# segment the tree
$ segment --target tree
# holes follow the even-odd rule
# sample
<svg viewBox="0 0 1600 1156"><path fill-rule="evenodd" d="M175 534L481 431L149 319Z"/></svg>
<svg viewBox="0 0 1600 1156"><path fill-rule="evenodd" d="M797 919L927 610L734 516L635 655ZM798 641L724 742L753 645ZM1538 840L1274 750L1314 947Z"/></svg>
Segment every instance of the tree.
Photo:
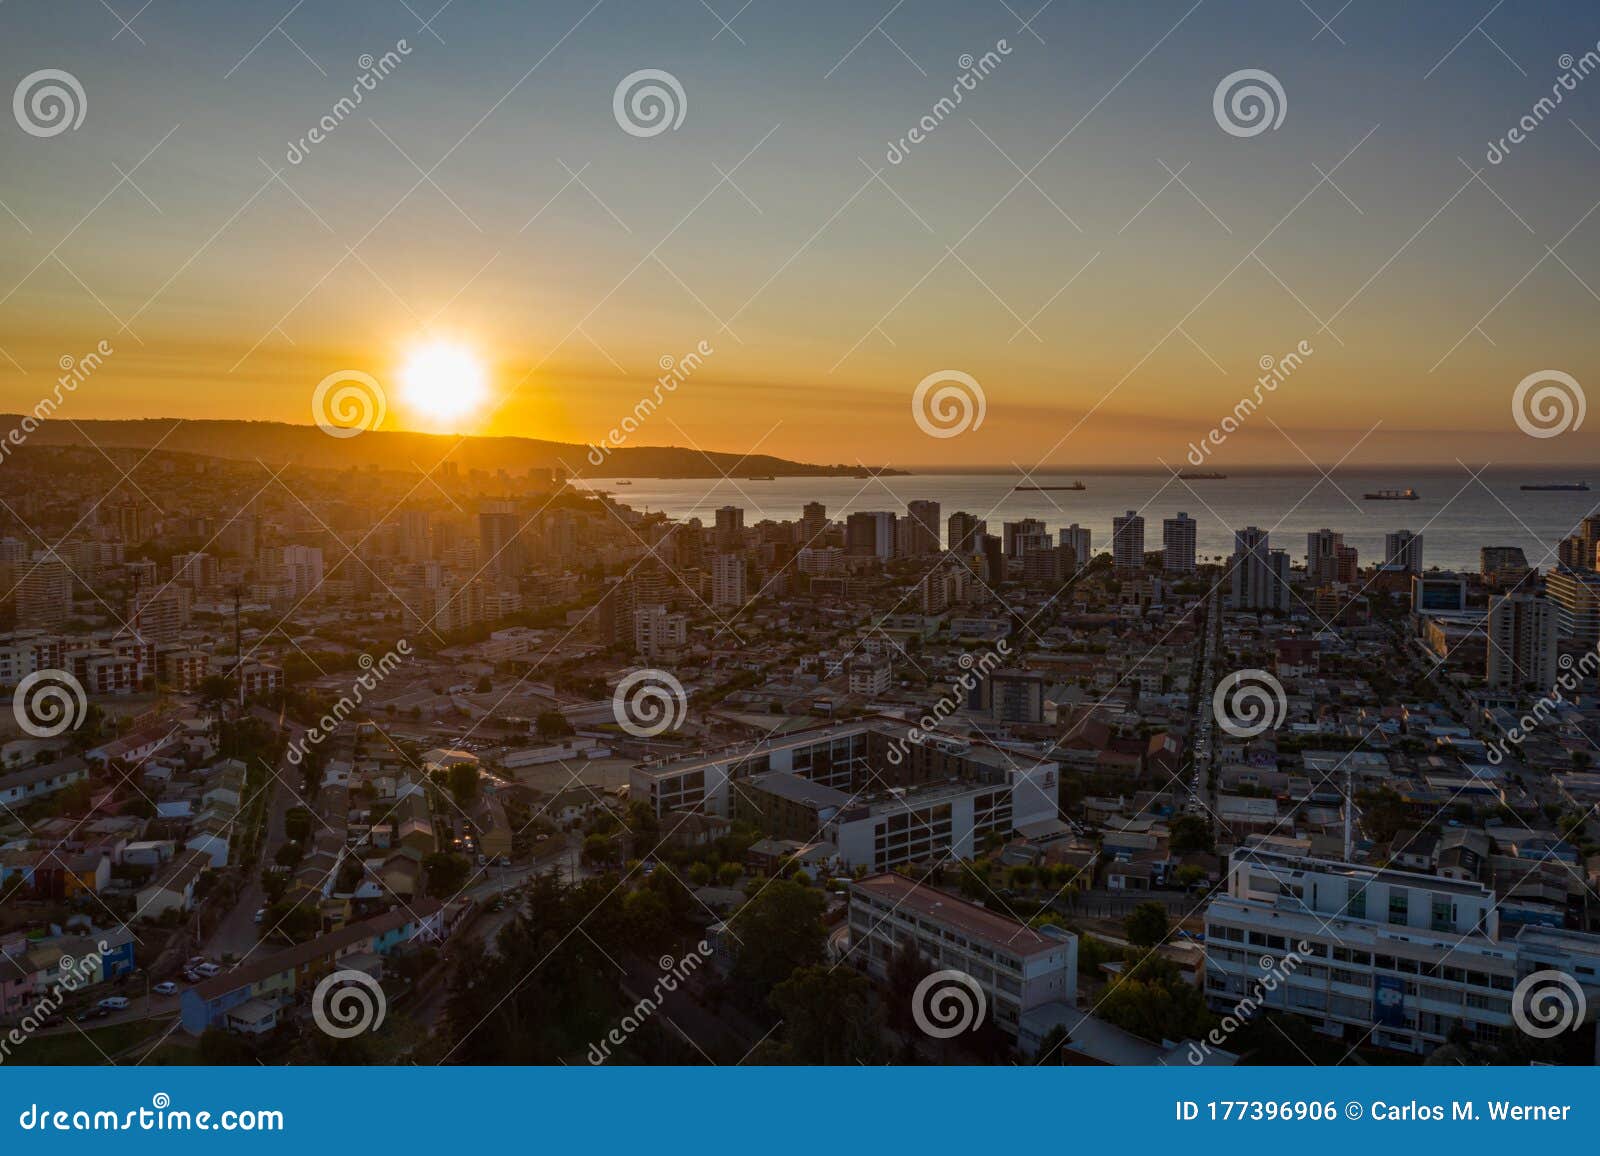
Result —
<svg viewBox="0 0 1600 1156"><path fill-rule="evenodd" d="M710 882L712 874L707 864L701 861L696 861L689 866L688 873L689 882L696 887L704 887Z"/></svg>
<svg viewBox="0 0 1600 1156"><path fill-rule="evenodd" d="M791 881L779 880L768 883L731 917L728 924L738 951L730 977L751 1004L759 1005L772 990L797 969L823 963L826 936L821 920L827 902L821 893Z"/></svg>
<svg viewBox="0 0 1600 1156"><path fill-rule="evenodd" d="M1203 817L1185 814L1174 819L1170 827L1171 835L1170 840L1171 850L1176 854L1186 854L1198 852L1209 852L1212 847L1212 834L1210 825Z"/></svg>
<svg viewBox="0 0 1600 1156"><path fill-rule="evenodd" d="M476 798L479 787L479 771L475 765L467 763L455 763L449 768L448 777L449 790L458 805L464 808Z"/></svg>
<svg viewBox="0 0 1600 1156"><path fill-rule="evenodd" d="M873 1002L870 981L851 968L830 968L818 965L797 969L771 992L771 1005L784 1019L784 1041L779 1055L787 1062L806 1065L875 1064L886 1058L882 1011Z"/></svg>
<svg viewBox="0 0 1600 1156"><path fill-rule="evenodd" d="M724 862L717 868L717 877L719 884L725 887L734 887L742 875L742 868L739 863L729 862Z"/></svg>
<svg viewBox="0 0 1600 1156"><path fill-rule="evenodd" d="M465 883L471 870L471 863L466 857L445 852L437 852L427 856L423 861L427 879L426 890L429 895L438 898L448 898L458 893Z"/></svg>
<svg viewBox="0 0 1600 1156"><path fill-rule="evenodd" d="M535 724L536 734L542 739L551 740L574 734L574 729L564 715L558 711L543 711L538 714Z"/></svg>
<svg viewBox="0 0 1600 1156"><path fill-rule="evenodd" d="M1165 940L1169 929L1169 919L1167 909L1161 902L1148 901L1139 904L1125 920L1125 930L1128 940L1137 947L1151 948Z"/></svg>

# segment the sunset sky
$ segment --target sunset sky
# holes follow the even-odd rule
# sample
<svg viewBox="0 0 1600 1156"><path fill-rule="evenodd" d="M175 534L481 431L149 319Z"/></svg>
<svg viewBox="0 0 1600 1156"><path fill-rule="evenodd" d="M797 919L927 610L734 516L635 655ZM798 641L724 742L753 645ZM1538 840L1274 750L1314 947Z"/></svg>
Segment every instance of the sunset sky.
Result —
<svg viewBox="0 0 1600 1156"><path fill-rule="evenodd" d="M1595 4L1406 3L1264 0L1102 4L1071 0L1007 2L701 0L454 0L421 30L443 1L155 0L127 28L98 0L0 5L0 58L7 92L39 68L71 72L86 93L82 127L41 138L0 117L0 409L26 411L51 390L59 362L107 342L115 352L63 405L62 417L228 417L310 422L312 389L331 372L356 368L384 384L388 426L596 441L651 387L661 361L707 343L714 351L631 442L897 465L1174 463L1253 387L1260 361L1308 342L1314 351L1214 460L1221 466L1305 461L1289 439L1322 462L1351 461L1594 461L1600 415L1556 439L1528 439L1512 421L1512 391L1529 373L1556 368L1594 387L1600 295L1600 74L1583 80L1497 165L1485 155L1600 37ZM433 340L465 347L486 367L486 403L444 423L408 401L399 382L410 351ZM983 427L936 441L911 420L913 388L941 369L970 373L987 397ZM626 75L649 67L673 74L687 97L681 126L647 138L628 134L613 115L613 91ZM1213 90L1240 68L1270 71L1287 96L1282 125L1249 138L1226 134L1213 116ZM885 152L952 89L963 53L980 56L1004 40L1009 50L925 139L892 165ZM322 142L286 156L378 56L405 40L408 52ZM111 0L130 19L137 0Z"/></svg>

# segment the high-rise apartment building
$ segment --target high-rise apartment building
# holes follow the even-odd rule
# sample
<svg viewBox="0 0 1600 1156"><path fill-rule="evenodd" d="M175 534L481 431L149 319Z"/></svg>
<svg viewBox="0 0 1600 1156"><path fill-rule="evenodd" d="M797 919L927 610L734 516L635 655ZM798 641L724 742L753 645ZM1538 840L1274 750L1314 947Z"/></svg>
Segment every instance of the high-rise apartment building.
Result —
<svg viewBox="0 0 1600 1156"><path fill-rule="evenodd" d="M1490 688L1545 694L1556 682L1558 625L1556 608L1544 598L1530 595L1491 596L1488 614L1486 680Z"/></svg>
<svg viewBox="0 0 1600 1156"><path fill-rule="evenodd" d="M72 616L73 578L65 564L51 555L23 565L15 596L18 624L31 628L60 626Z"/></svg>
<svg viewBox="0 0 1600 1156"><path fill-rule="evenodd" d="M1289 560L1285 551L1270 549L1268 532L1252 526L1235 532L1235 553L1231 562L1232 575L1229 605L1236 609L1288 611L1290 607Z"/></svg>
<svg viewBox="0 0 1600 1156"><path fill-rule="evenodd" d="M744 530L744 510L731 504L718 508L715 515L714 548L718 553L728 553L742 549Z"/></svg>
<svg viewBox="0 0 1600 1156"><path fill-rule="evenodd" d="M1307 581L1314 585L1319 585L1338 581L1339 550L1343 545L1343 534L1324 528L1307 534L1306 570Z"/></svg>
<svg viewBox="0 0 1600 1156"><path fill-rule="evenodd" d="M799 528L800 539L798 544L801 549L812 549L821 548L825 545L824 538L829 524L825 505L818 502L809 502L803 508Z"/></svg>
<svg viewBox="0 0 1600 1156"><path fill-rule="evenodd" d="M1423 572L1423 536L1408 529L1401 529L1385 534L1384 556L1380 566L1386 570L1416 574Z"/></svg>
<svg viewBox="0 0 1600 1156"><path fill-rule="evenodd" d="M1545 595L1556 606L1558 629L1561 635L1591 647L1600 644L1600 572L1564 567L1558 567L1547 575L1545 581Z"/></svg>
<svg viewBox="0 0 1600 1156"><path fill-rule="evenodd" d="M1145 521L1135 510L1128 510L1125 515L1113 518L1113 562L1116 569L1126 571L1142 568L1144 563L1145 541Z"/></svg>
<svg viewBox="0 0 1600 1156"><path fill-rule="evenodd" d="M1185 512L1179 512L1175 518L1163 520L1163 570L1170 573L1193 573L1196 569L1197 522Z"/></svg>
<svg viewBox="0 0 1600 1156"><path fill-rule="evenodd" d="M1064 547L1071 547L1076 561L1076 567L1080 568L1087 565L1092 555L1092 542L1090 529L1075 523L1059 531L1059 544Z"/></svg>
<svg viewBox="0 0 1600 1156"><path fill-rule="evenodd" d="M746 562L743 555L738 553L719 553L712 556L712 608L717 609L731 608L736 609L745 606L747 583Z"/></svg>
<svg viewBox="0 0 1600 1156"><path fill-rule="evenodd" d="M940 553L941 505L938 501L922 499L909 502L907 508L911 526L907 552L911 557Z"/></svg>
<svg viewBox="0 0 1600 1156"><path fill-rule="evenodd" d="M948 551L959 553L975 553L981 548L981 537L986 533L986 521L970 513L959 511L949 516L948 523Z"/></svg>
<svg viewBox="0 0 1600 1156"><path fill-rule="evenodd" d="M514 502L505 500L482 502L478 512L479 534L479 564L488 573L511 577L518 575L524 568L523 546L520 520Z"/></svg>

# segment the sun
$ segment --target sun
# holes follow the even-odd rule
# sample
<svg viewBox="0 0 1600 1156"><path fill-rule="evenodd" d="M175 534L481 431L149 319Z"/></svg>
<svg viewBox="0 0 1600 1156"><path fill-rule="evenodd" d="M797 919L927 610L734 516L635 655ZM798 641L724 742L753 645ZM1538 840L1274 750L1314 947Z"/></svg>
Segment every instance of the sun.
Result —
<svg viewBox="0 0 1600 1156"><path fill-rule="evenodd" d="M433 342L414 349L407 358L401 373L405 401L422 414L437 421L451 421L469 414L483 402L486 394L486 375L481 361L468 348L445 342Z"/></svg>

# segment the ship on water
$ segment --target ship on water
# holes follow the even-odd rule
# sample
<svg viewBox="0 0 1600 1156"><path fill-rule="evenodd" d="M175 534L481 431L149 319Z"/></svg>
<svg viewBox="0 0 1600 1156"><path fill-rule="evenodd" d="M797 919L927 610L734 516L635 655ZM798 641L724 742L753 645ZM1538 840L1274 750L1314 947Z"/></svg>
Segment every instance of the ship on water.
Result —
<svg viewBox="0 0 1600 1156"><path fill-rule="evenodd" d="M1083 491L1088 488L1080 481L1075 481L1070 485L1025 485L1021 484L1014 486L1013 492L1042 492L1065 491Z"/></svg>
<svg viewBox="0 0 1600 1156"><path fill-rule="evenodd" d="M1522 484L1519 488L1523 491L1555 491L1588 492L1590 488L1586 481L1568 483L1536 483Z"/></svg>
<svg viewBox="0 0 1600 1156"><path fill-rule="evenodd" d="M1410 501L1419 500L1420 496L1414 488L1409 487L1402 489L1384 489L1363 494L1365 500L1380 500L1387 501L1391 500Z"/></svg>
<svg viewBox="0 0 1600 1156"><path fill-rule="evenodd" d="M1224 480L1229 476L1223 473L1211 472L1182 472L1177 475L1178 480Z"/></svg>

